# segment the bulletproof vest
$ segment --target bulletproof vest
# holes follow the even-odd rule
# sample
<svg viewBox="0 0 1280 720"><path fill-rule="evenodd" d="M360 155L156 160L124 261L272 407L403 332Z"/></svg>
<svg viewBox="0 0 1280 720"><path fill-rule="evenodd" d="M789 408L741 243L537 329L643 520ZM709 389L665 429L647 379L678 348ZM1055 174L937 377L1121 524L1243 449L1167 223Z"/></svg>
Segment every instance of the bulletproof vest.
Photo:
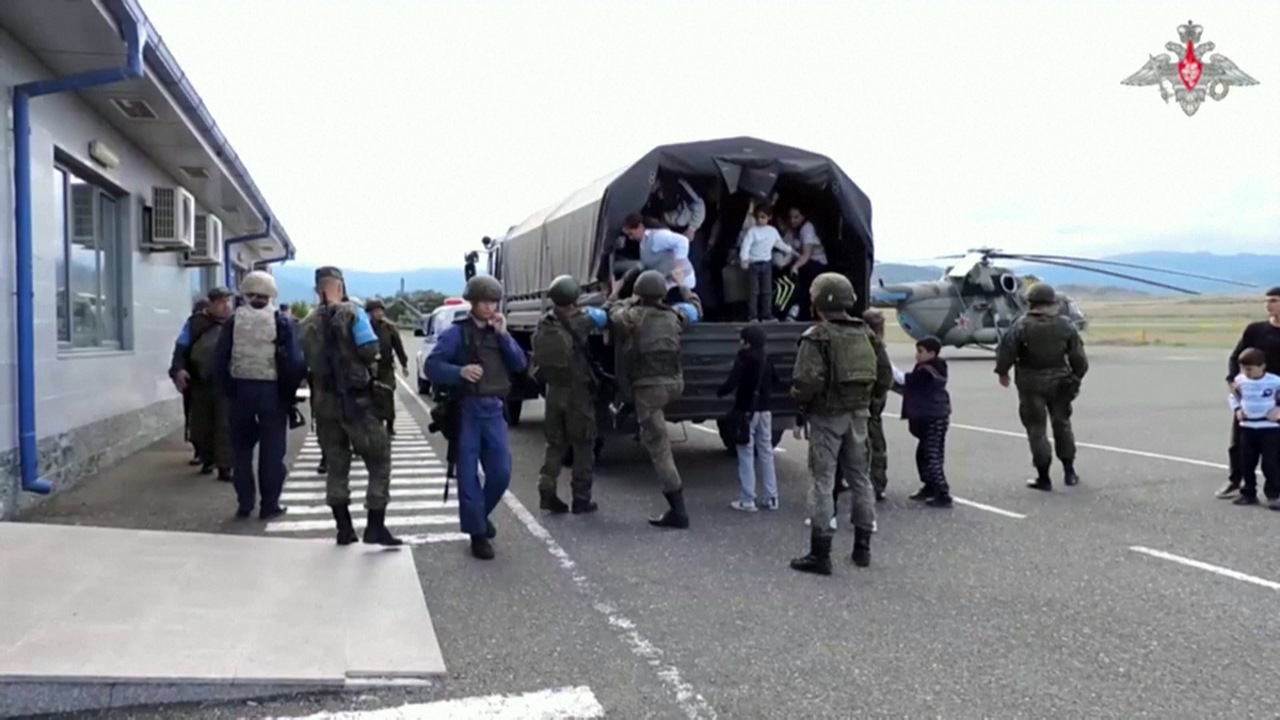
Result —
<svg viewBox="0 0 1280 720"><path fill-rule="evenodd" d="M355 393L368 393L371 387L372 377L371 368L360 359L352 334L352 327L356 317L355 306L347 300L336 304L319 306L300 324L302 349L314 382L312 388L317 415L325 417L341 417L341 408L338 385L333 375L335 371L343 373L348 391Z"/></svg>
<svg viewBox="0 0 1280 720"><path fill-rule="evenodd" d="M644 268L658 271L665 277L669 277L672 273L675 262L674 252L668 251L658 252L651 249L651 242L647 236L639 242L640 260Z"/></svg>
<svg viewBox="0 0 1280 720"><path fill-rule="evenodd" d="M827 411L841 411L861 409L868 406L872 388L877 378L877 354L871 338L871 333L864 323L857 319L834 322L824 322L814 326L811 337L820 344L826 366L827 387L821 395L820 406Z"/></svg>
<svg viewBox="0 0 1280 720"><path fill-rule="evenodd" d="M682 379L682 369L680 359L680 342L681 324L675 310L665 306L640 306L641 319L631 338L628 366L629 376L633 385L644 384L644 380L676 381Z"/></svg>
<svg viewBox="0 0 1280 720"><path fill-rule="evenodd" d="M463 330L463 349L466 361L460 364L479 364L483 370L482 378L476 383L464 383L471 393L476 395L505 397L511 389L511 380L502 353L500 340L496 331L491 328L481 328L468 316L459 322Z"/></svg>
<svg viewBox="0 0 1280 720"><path fill-rule="evenodd" d="M190 329L193 337L199 335L189 350L189 359L190 375L203 384L211 384L213 380L213 369L215 348L223 326L222 322L208 316L201 316L204 321L198 329L194 321Z"/></svg>
<svg viewBox="0 0 1280 720"><path fill-rule="evenodd" d="M549 385L568 386L587 383L591 376L591 369L576 350L574 341L557 316L555 309L547 312L540 321L532 340L533 362L543 380ZM565 316L566 323L583 337L585 333L582 313Z"/></svg>
<svg viewBox="0 0 1280 720"><path fill-rule="evenodd" d="M1069 320L1057 315L1047 315L1036 313L1028 313L1019 320L1018 329L1019 348L1017 362L1019 369L1034 371L1066 370L1070 367L1067 359L1068 341L1070 335Z"/></svg>
<svg viewBox="0 0 1280 720"><path fill-rule="evenodd" d="M237 309L234 317L230 374L234 379L273 381L277 380L276 345L277 334L276 309L271 307L258 310L246 304Z"/></svg>

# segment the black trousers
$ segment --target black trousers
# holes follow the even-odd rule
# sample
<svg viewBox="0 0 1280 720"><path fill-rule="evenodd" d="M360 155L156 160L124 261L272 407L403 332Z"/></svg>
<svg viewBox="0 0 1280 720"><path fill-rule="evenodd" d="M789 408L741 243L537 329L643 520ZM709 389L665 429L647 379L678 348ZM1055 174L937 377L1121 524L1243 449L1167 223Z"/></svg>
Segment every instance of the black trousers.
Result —
<svg viewBox="0 0 1280 720"><path fill-rule="evenodd" d="M915 457L917 469L922 483L939 494L949 494L949 488L945 475L945 441L949 423L949 418L923 418L909 420L908 427L911 434L918 439Z"/></svg>
<svg viewBox="0 0 1280 720"><path fill-rule="evenodd" d="M1238 460L1238 450L1240 439L1240 433L1241 429L1233 413L1229 447L1228 446L1229 466L1229 481L1238 484L1241 480L1240 464Z"/></svg>
<svg viewBox="0 0 1280 720"><path fill-rule="evenodd" d="M1257 466L1260 460L1265 480L1264 494L1267 499L1272 500L1280 497L1280 428L1268 428L1264 429L1241 427L1239 434L1239 442L1236 455L1239 462L1238 467L1243 483L1241 494L1245 496L1257 497Z"/></svg>

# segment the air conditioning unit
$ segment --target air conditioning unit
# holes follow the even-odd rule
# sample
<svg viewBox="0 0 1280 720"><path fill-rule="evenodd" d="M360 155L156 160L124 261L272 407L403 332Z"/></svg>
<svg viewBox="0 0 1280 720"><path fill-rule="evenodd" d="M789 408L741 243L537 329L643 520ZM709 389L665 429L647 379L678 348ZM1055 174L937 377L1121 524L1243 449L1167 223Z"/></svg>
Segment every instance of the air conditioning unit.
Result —
<svg viewBox="0 0 1280 720"><path fill-rule="evenodd" d="M180 187L152 187L151 225L151 250L180 250L191 251L195 249L196 215L195 199L189 191Z"/></svg>
<svg viewBox="0 0 1280 720"><path fill-rule="evenodd" d="M222 224L219 218L212 214L197 213L195 217L194 248L184 254L184 264L188 266L218 266L222 264L223 256L223 231Z"/></svg>

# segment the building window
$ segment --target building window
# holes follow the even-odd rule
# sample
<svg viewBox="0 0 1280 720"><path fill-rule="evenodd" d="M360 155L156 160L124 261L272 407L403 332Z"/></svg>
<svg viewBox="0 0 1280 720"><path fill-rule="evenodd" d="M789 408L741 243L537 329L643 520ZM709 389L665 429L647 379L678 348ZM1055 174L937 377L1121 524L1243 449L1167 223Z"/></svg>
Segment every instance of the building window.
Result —
<svg viewBox="0 0 1280 720"><path fill-rule="evenodd" d="M56 225L61 246L56 265L58 301L58 340L61 348L120 348L123 328L123 287L125 254L121 239L121 220L117 196L65 166L56 166L54 174L54 200L60 216Z"/></svg>

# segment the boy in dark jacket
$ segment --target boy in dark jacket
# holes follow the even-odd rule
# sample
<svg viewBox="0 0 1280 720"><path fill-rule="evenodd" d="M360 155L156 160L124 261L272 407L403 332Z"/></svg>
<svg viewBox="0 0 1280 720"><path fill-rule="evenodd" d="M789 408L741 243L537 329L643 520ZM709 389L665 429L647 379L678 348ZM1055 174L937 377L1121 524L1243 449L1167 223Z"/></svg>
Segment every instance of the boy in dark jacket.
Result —
<svg viewBox="0 0 1280 720"><path fill-rule="evenodd" d="M916 343L916 363L913 369L904 375L901 419L907 420L910 433L917 438L916 464L923 487L909 497L935 507L951 507L953 502L944 473L945 441L951 410L949 394L946 388L948 372L946 361L937 356L941 349L940 340L927 336Z"/></svg>

